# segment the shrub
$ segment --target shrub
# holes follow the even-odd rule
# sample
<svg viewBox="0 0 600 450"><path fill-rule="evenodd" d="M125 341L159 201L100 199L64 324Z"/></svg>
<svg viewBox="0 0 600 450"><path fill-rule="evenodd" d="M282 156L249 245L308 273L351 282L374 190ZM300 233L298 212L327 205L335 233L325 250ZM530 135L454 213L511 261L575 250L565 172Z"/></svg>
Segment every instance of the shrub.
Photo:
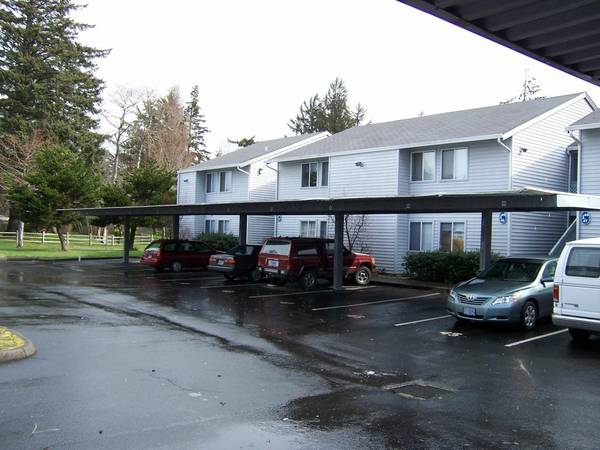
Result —
<svg viewBox="0 0 600 450"><path fill-rule="evenodd" d="M238 238L234 235L230 233L200 233L196 239L204 242L214 249L217 250L226 251L238 245Z"/></svg>
<svg viewBox="0 0 600 450"><path fill-rule="evenodd" d="M454 284L474 277L479 271L479 260L480 256L479 252L462 252L448 253L435 251L433 252L424 252L412 253L406 256L404 263L405 270L408 275L418 280Z"/></svg>

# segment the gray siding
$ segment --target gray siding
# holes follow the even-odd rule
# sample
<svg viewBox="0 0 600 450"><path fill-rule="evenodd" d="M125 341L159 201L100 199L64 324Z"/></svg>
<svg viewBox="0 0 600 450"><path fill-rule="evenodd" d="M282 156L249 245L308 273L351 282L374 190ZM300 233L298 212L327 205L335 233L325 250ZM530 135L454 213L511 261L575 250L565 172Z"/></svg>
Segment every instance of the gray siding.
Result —
<svg viewBox="0 0 600 450"><path fill-rule="evenodd" d="M399 154L398 150L386 151L337 156L330 157L330 196L334 198L341 197L361 197L394 195L398 194L398 174ZM363 166L357 166L357 162Z"/></svg>
<svg viewBox="0 0 600 450"><path fill-rule="evenodd" d="M275 200L277 197L277 165L275 162L268 167L265 162L258 162L253 164L252 164L249 170L251 174L249 182L249 201L264 201Z"/></svg>
<svg viewBox="0 0 600 450"><path fill-rule="evenodd" d="M589 130L583 130L581 133L582 149L581 154L581 169L580 190L581 194L600 195L600 129L593 129ZM578 222L579 232L579 238L585 238L600 237L600 212L594 211L590 211L591 221L589 225L584 225Z"/></svg>
<svg viewBox="0 0 600 450"><path fill-rule="evenodd" d="M566 127L592 111L591 107L584 98L515 134L512 140L512 188L517 189L527 186L563 191L568 191L568 158L565 150L573 141L565 131ZM510 213L511 226L510 253L514 255L527 254L547 254L561 237L568 225L568 212L555 212L551 213ZM522 152L520 148L526 148L527 152Z"/></svg>
<svg viewBox="0 0 600 450"><path fill-rule="evenodd" d="M195 171L190 173L183 173L178 175L177 180L177 204L192 204L197 202L196 195L196 187L197 179ZM180 216L180 236L184 238L194 237L198 233L197 220L197 216Z"/></svg>

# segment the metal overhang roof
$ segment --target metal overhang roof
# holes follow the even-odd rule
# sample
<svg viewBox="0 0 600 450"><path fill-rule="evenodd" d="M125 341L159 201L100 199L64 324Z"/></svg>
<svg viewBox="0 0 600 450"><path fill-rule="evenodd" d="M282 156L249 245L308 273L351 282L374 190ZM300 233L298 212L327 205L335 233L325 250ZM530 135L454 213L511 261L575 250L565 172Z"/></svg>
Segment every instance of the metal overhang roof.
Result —
<svg viewBox="0 0 600 450"><path fill-rule="evenodd" d="M397 0L403 3L435 16L448 22L486 38L589 82L600 86L600 1L596 0L410 0Z"/></svg>
<svg viewBox="0 0 600 450"><path fill-rule="evenodd" d="M509 191L469 194L439 194L416 196L399 196L290 200L282 200L257 202L214 203L95 208L61 209L62 212L76 212L84 216L155 216L221 214L278 215L331 214L337 213L354 214L395 214L418 213L457 213L491 211L541 211L564 210L600 210L600 196L594 196L543 190L533 188L526 188L516 191Z"/></svg>

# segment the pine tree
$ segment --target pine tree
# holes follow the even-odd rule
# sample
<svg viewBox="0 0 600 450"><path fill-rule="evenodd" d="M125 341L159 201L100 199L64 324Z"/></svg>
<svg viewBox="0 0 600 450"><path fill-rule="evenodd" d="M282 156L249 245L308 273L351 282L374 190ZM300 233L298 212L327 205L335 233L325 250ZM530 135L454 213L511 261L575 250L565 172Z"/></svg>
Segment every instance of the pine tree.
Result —
<svg viewBox="0 0 600 450"><path fill-rule="evenodd" d="M333 134L355 126L359 125L363 122L366 111L359 102L355 110L352 110L348 104L348 91L342 79L336 78L330 85L326 94L322 97L317 94L301 104L300 111L294 119L288 124L289 128L297 134L303 134L323 131L327 131Z"/></svg>
<svg viewBox="0 0 600 450"><path fill-rule="evenodd" d="M199 92L198 85L194 85L190 95L190 100L187 104L185 111L188 129L188 152L193 152L196 156L198 162L209 159L209 154L206 148L205 138L204 137L209 131L205 124L205 118L201 111L198 100Z"/></svg>
<svg viewBox="0 0 600 450"><path fill-rule="evenodd" d="M78 34L91 26L73 21L71 14L82 7L69 0L0 0L0 133L20 136L25 139L35 130L40 130L72 150L83 153L89 161L99 161L102 154L100 147L102 136L95 131L97 127L102 83L94 74L96 58L105 57L108 52L77 43Z"/></svg>

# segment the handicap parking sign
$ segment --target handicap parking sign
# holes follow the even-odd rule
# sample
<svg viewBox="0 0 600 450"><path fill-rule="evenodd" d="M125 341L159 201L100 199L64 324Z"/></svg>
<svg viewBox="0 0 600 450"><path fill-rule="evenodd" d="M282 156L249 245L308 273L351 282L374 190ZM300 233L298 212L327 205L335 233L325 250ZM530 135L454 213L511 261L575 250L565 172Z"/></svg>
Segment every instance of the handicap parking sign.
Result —
<svg viewBox="0 0 600 450"><path fill-rule="evenodd" d="M504 212L500 212L499 215L499 222L502 224L506 224L507 222L507 214Z"/></svg>
<svg viewBox="0 0 600 450"><path fill-rule="evenodd" d="M591 216L589 212L585 211L581 214L581 223L585 225L589 225L591 221Z"/></svg>

